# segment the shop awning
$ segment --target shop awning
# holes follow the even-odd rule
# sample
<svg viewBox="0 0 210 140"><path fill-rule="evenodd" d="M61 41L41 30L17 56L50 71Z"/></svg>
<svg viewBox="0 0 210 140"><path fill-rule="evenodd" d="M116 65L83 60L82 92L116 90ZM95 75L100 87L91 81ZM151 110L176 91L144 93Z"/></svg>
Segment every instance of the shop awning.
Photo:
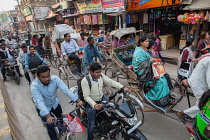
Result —
<svg viewBox="0 0 210 140"><path fill-rule="evenodd" d="M108 14L106 15L114 16L118 16L122 14L122 12L117 12L115 13Z"/></svg>
<svg viewBox="0 0 210 140"><path fill-rule="evenodd" d="M186 6L183 10L197 10L206 9L210 9L210 0L194 0L190 5Z"/></svg>
<svg viewBox="0 0 210 140"><path fill-rule="evenodd" d="M191 4L193 0L182 0L182 4Z"/></svg>

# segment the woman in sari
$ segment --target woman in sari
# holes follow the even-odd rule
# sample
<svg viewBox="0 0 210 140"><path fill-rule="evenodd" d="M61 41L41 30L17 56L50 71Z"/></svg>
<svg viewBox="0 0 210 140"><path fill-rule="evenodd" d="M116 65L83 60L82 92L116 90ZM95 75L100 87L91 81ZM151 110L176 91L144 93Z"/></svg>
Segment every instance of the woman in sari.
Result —
<svg viewBox="0 0 210 140"><path fill-rule="evenodd" d="M166 78L163 76L158 79L153 78L152 75L153 75L152 72L151 64L157 60L151 56L152 55L147 52L147 47L149 46L149 42L148 38L143 36L139 40L140 47L136 47L133 56L133 60L132 64L134 68L134 72L138 75L138 80L144 82L146 82L146 88L147 86L145 93L146 93L146 97L153 101L154 104L158 106L163 107L169 104L176 104L175 97L172 95L170 95L170 92Z"/></svg>

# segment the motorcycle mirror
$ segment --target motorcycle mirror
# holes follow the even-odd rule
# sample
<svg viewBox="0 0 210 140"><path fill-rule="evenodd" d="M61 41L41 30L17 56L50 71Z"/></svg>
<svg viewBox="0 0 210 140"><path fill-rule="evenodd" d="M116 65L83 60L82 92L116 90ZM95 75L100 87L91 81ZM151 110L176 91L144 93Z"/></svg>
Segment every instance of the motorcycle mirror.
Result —
<svg viewBox="0 0 210 140"><path fill-rule="evenodd" d="M112 93L109 97L109 100L111 100L115 98L117 94L117 92Z"/></svg>

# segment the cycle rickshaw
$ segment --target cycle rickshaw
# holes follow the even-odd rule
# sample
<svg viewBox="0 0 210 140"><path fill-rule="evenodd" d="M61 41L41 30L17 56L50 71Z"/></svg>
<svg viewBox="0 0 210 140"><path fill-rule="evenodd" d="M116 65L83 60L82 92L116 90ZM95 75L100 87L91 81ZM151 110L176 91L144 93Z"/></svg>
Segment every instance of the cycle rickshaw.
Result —
<svg viewBox="0 0 210 140"><path fill-rule="evenodd" d="M176 113L177 111L173 109L177 104L172 105L168 105L164 107L160 107L154 104L150 99L146 97L145 87L145 83L138 80L137 76L130 68L130 66L125 65L118 56L119 53L125 50L131 49L135 49L136 46L134 45L126 45L126 47L121 47L113 49L113 51L111 54L112 64L105 70L105 74L109 77L116 80L116 81L120 81L120 79L126 79L130 88L141 101L149 105L149 110L142 110L143 113L143 111L152 112L158 112L162 114L171 113ZM185 95L185 91L178 81L172 78L171 79L172 87L170 91L176 98L177 103L178 103L182 100ZM173 92L178 92L178 94L176 94Z"/></svg>

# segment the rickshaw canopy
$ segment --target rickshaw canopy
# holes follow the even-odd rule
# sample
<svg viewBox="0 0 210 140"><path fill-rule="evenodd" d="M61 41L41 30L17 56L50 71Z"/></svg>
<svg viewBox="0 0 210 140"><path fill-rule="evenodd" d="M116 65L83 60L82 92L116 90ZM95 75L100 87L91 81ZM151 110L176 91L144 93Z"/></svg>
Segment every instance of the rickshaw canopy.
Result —
<svg viewBox="0 0 210 140"><path fill-rule="evenodd" d="M119 39L123 36L129 34L140 32L143 30L136 30L136 28L134 27L130 27L128 28L123 28L115 30L110 33L110 35L112 35L118 38Z"/></svg>
<svg viewBox="0 0 210 140"><path fill-rule="evenodd" d="M55 25L54 27L54 31L52 36L52 40L55 41L57 40L55 39L60 39L64 38L64 34L69 33L70 33L72 39L78 39L80 36L80 34L74 33L74 29L70 26L66 24L58 24L60 25Z"/></svg>

